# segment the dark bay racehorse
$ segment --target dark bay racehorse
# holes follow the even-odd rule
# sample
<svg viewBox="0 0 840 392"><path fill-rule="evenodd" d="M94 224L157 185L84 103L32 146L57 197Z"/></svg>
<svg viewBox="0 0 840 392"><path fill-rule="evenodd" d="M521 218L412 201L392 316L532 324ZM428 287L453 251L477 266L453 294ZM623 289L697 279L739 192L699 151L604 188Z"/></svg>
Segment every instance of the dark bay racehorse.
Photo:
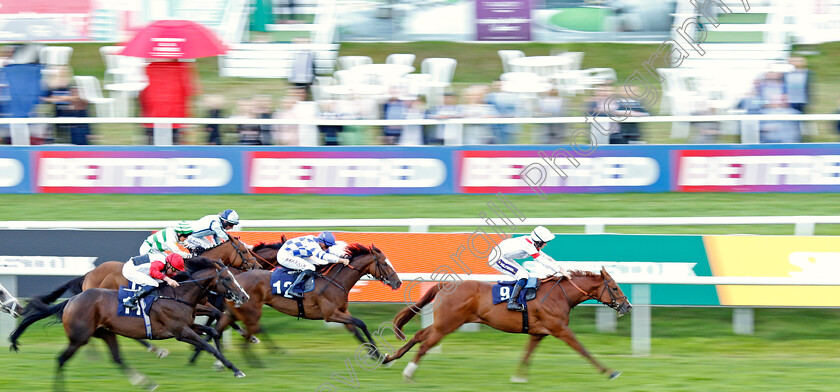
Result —
<svg viewBox="0 0 840 392"><path fill-rule="evenodd" d="M4 287L0 284L0 311L8 313L13 317L17 318L22 314L24 309L20 305L18 300Z"/></svg>
<svg viewBox="0 0 840 392"><path fill-rule="evenodd" d="M24 318L9 338L15 351L19 350L18 339L28 326L55 313L59 315L70 343L58 359L59 378L65 364L79 348L87 343L91 336L103 339L109 346L113 359L130 378L135 385L142 382L150 390L156 388L155 384L126 365L121 359L116 335L139 339L147 337L143 318L118 316L118 291L94 288L83 292L62 303L45 308L35 309ZM234 372L235 377L245 377L243 373L231 363L215 348L200 338L198 332L212 334L217 340L218 336L214 329L193 323L196 304L206 299L210 290L225 295L239 306L250 298L236 280L229 268L217 262L204 258L196 258L187 263L188 272L179 274L181 285L176 288L166 287L161 290L161 296L153 305L150 312L153 340L174 338L211 353ZM184 274L189 279L184 281Z"/></svg>
<svg viewBox="0 0 840 392"><path fill-rule="evenodd" d="M584 271L571 271L572 280L555 277L544 279L537 293L536 299L528 303L528 316L530 341L516 374L511 378L511 382L527 382L527 374L530 356L541 340L548 335L561 339L591 362L602 373L608 373L610 378L618 377L621 373L606 368L591 356L578 341L569 326L569 313L574 306L589 299L594 299L614 309L621 315L628 313L632 306L611 276L602 267L600 274ZM506 310L506 302L492 304L491 283L475 281L463 281L453 289L445 284L434 285L416 304L401 311L394 317L394 323L398 329L398 337L404 339L401 329L420 309L435 299L434 322L431 326L419 330L410 341L392 355L386 356L384 364L400 358L416 344L421 343L419 351L403 372L404 378L411 379L422 356L445 336L453 332L465 323L482 323L502 331L512 333L523 333L523 313ZM445 294L438 295L443 287Z"/></svg>
<svg viewBox="0 0 840 392"><path fill-rule="evenodd" d="M373 245L366 247L360 244L348 244L347 249L352 258L347 267L340 263L327 265L320 269L313 291L304 294L302 303L304 319L323 320L345 324L359 341L377 347L365 323L348 313L348 293L362 276L369 274L397 291L402 283L392 265L385 255ZM259 330L259 322L263 309L263 305L267 305L283 313L293 316L299 316L298 304L296 300L273 294L271 283L271 272L263 270L251 270L238 275L237 279L252 298L239 308L229 308L234 317L244 323L247 331L245 339ZM220 333L232 319L226 313L217 324L216 329ZM364 337L358 332L357 327L362 331Z"/></svg>
<svg viewBox="0 0 840 392"><path fill-rule="evenodd" d="M75 295L92 288L98 288L116 290L121 286L131 286L121 272L125 262L117 261L109 261L101 264L81 277L71 280L47 294L34 297L26 307L25 313L34 307L43 307L52 303L68 290ZM249 250L247 246L237 238L231 236L230 240L202 252L200 256L220 261L226 265L240 270L258 268L259 264L253 252ZM213 319L218 319L221 315L220 310L199 304L197 314L207 316ZM168 355L168 350L156 347L141 339L138 341L151 352L162 358ZM235 325L235 329L244 335L244 330ZM186 263L191 259L185 259Z"/></svg>

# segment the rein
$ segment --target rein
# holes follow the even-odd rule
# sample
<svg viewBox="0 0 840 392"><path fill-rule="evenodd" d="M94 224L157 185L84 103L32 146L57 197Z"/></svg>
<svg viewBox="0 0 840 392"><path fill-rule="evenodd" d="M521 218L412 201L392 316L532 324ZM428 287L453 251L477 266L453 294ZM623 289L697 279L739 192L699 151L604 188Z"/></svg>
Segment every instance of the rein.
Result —
<svg viewBox="0 0 840 392"><path fill-rule="evenodd" d="M249 251L244 252L239 249L239 244L233 241L234 238L240 243L242 242L238 238L234 237L230 237L229 243L230 241L235 250L240 257L243 263L246 268L243 268L243 270L250 270L256 268L258 265L256 258L256 255ZM255 256L254 259L254 263L251 265L247 262L244 253L250 253Z"/></svg>

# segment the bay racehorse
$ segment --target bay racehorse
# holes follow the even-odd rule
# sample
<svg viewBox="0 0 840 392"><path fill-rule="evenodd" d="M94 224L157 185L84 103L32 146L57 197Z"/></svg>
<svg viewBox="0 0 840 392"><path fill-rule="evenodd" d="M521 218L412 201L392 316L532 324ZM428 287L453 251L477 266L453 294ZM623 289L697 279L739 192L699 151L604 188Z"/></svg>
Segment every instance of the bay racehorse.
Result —
<svg viewBox="0 0 840 392"><path fill-rule="evenodd" d="M234 318L243 322L246 330L246 339L259 330L259 322L263 309L263 304L283 313L308 319L329 321L345 324L359 341L371 344L373 354L377 356L376 345L365 323L348 312L348 293L361 277L368 274L396 290L403 284L388 258L375 246L366 247L357 243L346 246L351 259L347 266L339 263L319 267L316 274L313 291L305 293L299 307L297 301L273 293L274 289L271 285L271 271L253 270L242 273L236 277L250 296L250 300L239 308L228 307ZM226 313L216 325L216 331L221 332L233 319ZM359 330L365 335L360 335Z"/></svg>
<svg viewBox="0 0 840 392"><path fill-rule="evenodd" d="M13 317L17 318L23 313L23 309L16 298L4 287L0 284L0 311L8 313Z"/></svg>
<svg viewBox="0 0 840 392"><path fill-rule="evenodd" d="M187 262L187 272L177 275L181 285L176 288L167 286L161 290L161 295L152 306L150 312L152 340L173 338L193 345L212 354L234 373L235 377L245 377L244 373L227 360L217 349L203 340L198 333L206 333L218 339L214 329L193 323L196 304L205 300L211 291L224 295L238 306L248 301L249 297L237 281L229 268L216 261L198 257ZM58 359L58 370L60 374L65 364L79 348L86 344L92 336L102 339L108 344L113 359L135 384L142 383L150 390L158 387L147 378L127 366L121 359L116 335L139 339L147 337L143 318L118 316L118 291L95 288L85 291L57 305L35 309L27 315L9 337L12 349L19 351L18 339L30 324L54 314L58 314L70 343Z"/></svg>
<svg viewBox="0 0 840 392"><path fill-rule="evenodd" d="M26 307L25 314L33 307L43 307L54 302L68 290L75 295L92 288L98 288L116 290L121 286L130 286L128 281L121 272L125 262L117 261L106 261L80 277L70 280L51 292L43 295L34 297ZM242 242L238 238L231 236L229 240L209 249L200 252L202 257L221 261L225 265L232 267L238 270L246 270L259 267L260 265L254 253ZM222 315L219 310L213 307L199 305L197 314L207 316L211 319L217 319ZM158 348L141 339L137 340L149 350L161 358L169 355L166 349ZM233 328L242 334L246 332L234 324ZM189 262L189 257L184 262Z"/></svg>
<svg viewBox="0 0 840 392"><path fill-rule="evenodd" d="M398 338L405 339L401 328L422 308L437 298L434 305L434 321L432 325L418 331L411 340L393 354L385 357L384 364L400 358L416 344L421 343L420 349L402 373L406 379L412 379L421 357L444 337L466 323L482 323L499 330L510 333L529 333L530 340L516 374L510 378L512 382L526 382L530 357L539 342L548 335L561 339L591 362L602 373L607 373L612 380L622 373L606 368L590 355L577 339L569 326L569 313L574 306L589 299L594 299L614 309L621 315L628 313L632 306L612 277L602 268L599 274L586 271L571 271L572 280L551 277L543 280L535 299L528 303L528 330L524 331L525 322L522 313L507 310L505 302L493 305L491 290L493 283L474 281L463 281L456 285L452 282L437 284L427 291L418 303L399 312L394 319Z"/></svg>

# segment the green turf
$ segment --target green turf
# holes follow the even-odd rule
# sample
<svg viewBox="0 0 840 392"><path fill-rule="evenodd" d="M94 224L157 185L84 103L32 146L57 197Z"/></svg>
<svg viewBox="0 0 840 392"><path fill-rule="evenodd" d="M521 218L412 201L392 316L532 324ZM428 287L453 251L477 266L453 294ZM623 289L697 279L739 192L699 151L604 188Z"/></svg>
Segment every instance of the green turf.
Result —
<svg viewBox="0 0 840 392"><path fill-rule="evenodd" d="M265 368L247 362L239 345L226 351L229 358L249 376L235 380L229 371L218 373L210 369L211 361L205 354L196 367L186 366L187 346L172 339L156 343L173 351L167 359L156 360L134 342L121 338L123 357L132 366L161 384L161 391L251 391L260 390L313 391L330 381L339 390L384 391L538 391L542 390L675 391L836 391L838 359L836 333L840 325L840 310L756 309L756 334L751 336L733 335L731 327L731 310L725 309L687 308L653 308L652 356L631 357L630 319L620 318L617 333L596 333L594 327L594 308L586 307L573 310L571 326L581 343L604 365L625 372L619 379L609 381L569 347L554 338L546 338L533 356L529 383L525 386L508 383L527 340L523 335L506 334L484 327L477 333L457 332L443 340L443 353L425 355L416 374L416 383L403 383L400 372L416 351L416 347L392 367L364 371L355 360L354 354L358 344L342 329L327 329L321 321L300 321L267 309L263 322L275 342L287 350L283 353L268 352L265 344L252 346L252 353L258 355ZM22 337L21 353L0 352L0 390L41 391L51 389L55 359L66 342L60 325L47 326L43 322L33 325ZM133 389L109 358L102 342L94 341L67 364L65 379L67 391L122 391ZM354 314L375 328L391 318L400 306L352 304ZM349 376L345 362L349 358L358 378L357 390L330 378L334 374ZM405 328L410 337L420 326L416 319ZM393 346L398 347L397 339L383 334Z"/></svg>
<svg viewBox="0 0 840 392"><path fill-rule="evenodd" d="M608 8L579 7L581 8L566 8L561 10L550 18L550 23L561 28L580 31L586 31L590 32L603 30L605 18L613 14L613 10Z"/></svg>
<svg viewBox="0 0 840 392"><path fill-rule="evenodd" d="M728 23L737 24L761 24L766 23L767 15L766 13L735 13L729 14L723 13L716 16L719 23L724 24ZM699 19L702 21L705 19Z"/></svg>
<svg viewBox="0 0 840 392"><path fill-rule="evenodd" d="M497 200L495 195L409 195L352 197L309 195L96 195L37 194L33 195L0 195L0 215L5 220L191 220L227 208L237 209L242 219L415 218L478 218L487 208L486 203ZM544 201L533 195L507 195L509 199L527 218L544 217L627 217L720 216L809 215L840 215L840 206L833 202L833 195L816 193L754 193L740 194L659 193L655 194L553 194ZM722 225L718 226L608 226L606 231L620 233L699 234L793 234L793 225ZM840 235L840 225L817 225L817 235ZM403 231L407 228L361 228L345 227L334 230ZM555 231L565 233L582 233L582 227L550 227ZM470 227L433 227L432 231L473 231Z"/></svg>

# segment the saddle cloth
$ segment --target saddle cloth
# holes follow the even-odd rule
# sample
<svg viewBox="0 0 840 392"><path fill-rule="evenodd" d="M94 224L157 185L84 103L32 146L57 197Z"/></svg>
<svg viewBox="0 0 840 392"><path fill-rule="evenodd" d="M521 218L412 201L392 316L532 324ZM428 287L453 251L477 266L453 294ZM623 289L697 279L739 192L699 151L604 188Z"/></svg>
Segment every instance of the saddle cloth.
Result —
<svg viewBox="0 0 840 392"><path fill-rule="evenodd" d="M276 268L272 273L271 278L272 294L283 295L287 289L295 280L299 271L282 267L280 268ZM304 288L302 293L309 292L314 289L314 276L308 279L304 284Z"/></svg>
<svg viewBox="0 0 840 392"><path fill-rule="evenodd" d="M508 301L513 291L513 287L517 281L500 281L492 286L492 295L493 303L497 304ZM524 305L528 301L533 300L536 296L536 291L538 287L539 280L535 278L529 278L524 289L520 291L517 302Z"/></svg>

